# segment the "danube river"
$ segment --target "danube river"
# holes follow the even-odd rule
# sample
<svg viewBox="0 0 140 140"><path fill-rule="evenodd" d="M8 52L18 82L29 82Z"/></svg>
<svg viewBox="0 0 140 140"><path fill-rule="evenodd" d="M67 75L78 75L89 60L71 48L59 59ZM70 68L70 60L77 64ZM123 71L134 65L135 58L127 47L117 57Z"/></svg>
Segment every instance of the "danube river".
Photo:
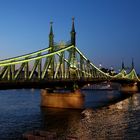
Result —
<svg viewBox="0 0 140 140"><path fill-rule="evenodd" d="M138 93L133 94L129 95L128 93L123 94L114 89L109 91L105 90L85 90L81 91L86 95L85 109L81 110L63 109L43 108L40 107L40 90L36 90L32 89L29 90L25 89L20 90L1 90L0 93L0 140L18 140L22 139L22 134L29 131L34 130L43 130L56 132L59 140L62 140L71 135L78 138L78 140L108 139L140 139L140 94Z"/></svg>

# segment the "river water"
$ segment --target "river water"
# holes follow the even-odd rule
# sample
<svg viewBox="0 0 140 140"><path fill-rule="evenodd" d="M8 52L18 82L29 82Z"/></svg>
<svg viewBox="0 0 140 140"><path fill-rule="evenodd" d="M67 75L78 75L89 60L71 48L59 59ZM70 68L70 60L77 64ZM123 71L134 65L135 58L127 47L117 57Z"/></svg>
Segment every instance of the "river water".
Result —
<svg viewBox="0 0 140 140"><path fill-rule="evenodd" d="M121 93L116 90L109 91L105 90L85 90L81 91L86 95L85 105L85 109L81 110L64 109L44 108L40 108L40 90L28 89L19 89L17 90L0 90L0 140L22 140L22 134L29 131L36 130L43 130L56 132L59 140L63 140L68 136L72 136L77 137L78 140L109 139L113 140L124 139L140 139L140 93L131 94L125 93Z"/></svg>

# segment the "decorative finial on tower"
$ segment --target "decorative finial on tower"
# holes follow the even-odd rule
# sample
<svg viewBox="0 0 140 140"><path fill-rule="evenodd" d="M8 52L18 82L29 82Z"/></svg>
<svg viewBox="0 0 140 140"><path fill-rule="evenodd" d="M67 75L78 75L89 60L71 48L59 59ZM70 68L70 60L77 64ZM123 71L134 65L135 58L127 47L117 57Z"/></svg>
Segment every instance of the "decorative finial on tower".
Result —
<svg viewBox="0 0 140 140"><path fill-rule="evenodd" d="M74 21L74 19L76 18L72 17L72 21Z"/></svg>
<svg viewBox="0 0 140 140"><path fill-rule="evenodd" d="M53 34L53 27L52 29L53 22L51 20L50 25L50 34Z"/></svg>
<svg viewBox="0 0 140 140"><path fill-rule="evenodd" d="M53 27L52 26L53 22L51 20L50 24L50 28L49 41L49 47L52 47L54 42L53 37L54 39L53 31Z"/></svg>
<svg viewBox="0 0 140 140"><path fill-rule="evenodd" d="M74 23L75 18L73 16L72 19L72 23L71 36L71 45L74 45L75 47L76 41L76 36L75 38L76 35Z"/></svg>
<svg viewBox="0 0 140 140"><path fill-rule="evenodd" d="M75 32L74 22L75 18L73 16L72 19L72 28L71 32Z"/></svg>
<svg viewBox="0 0 140 140"><path fill-rule="evenodd" d="M51 21L50 24L51 25L54 23Z"/></svg>
<svg viewBox="0 0 140 140"><path fill-rule="evenodd" d="M134 69L134 61L132 57L132 69Z"/></svg>
<svg viewBox="0 0 140 140"><path fill-rule="evenodd" d="M122 61L122 69L124 69L124 61Z"/></svg>

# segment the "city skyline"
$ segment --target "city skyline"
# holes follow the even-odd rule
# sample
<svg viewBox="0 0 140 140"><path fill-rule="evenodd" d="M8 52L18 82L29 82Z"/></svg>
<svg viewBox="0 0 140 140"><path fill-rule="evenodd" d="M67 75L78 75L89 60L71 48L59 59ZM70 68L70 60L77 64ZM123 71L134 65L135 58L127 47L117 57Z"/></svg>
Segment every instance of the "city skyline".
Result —
<svg viewBox="0 0 140 140"><path fill-rule="evenodd" d="M48 0L29 0L31 1L23 0L20 1L16 0L11 1L9 0L2 0L0 3L0 16L1 20L0 25L0 59L4 59L7 58L17 56L39 50L48 47L49 41L48 37L50 28L50 21L53 21L54 40L55 42L66 41L70 40L71 23L71 19L74 15L75 19L76 39L76 45L86 56L90 60L98 67L100 63L104 67L108 68L112 67L116 70L121 69L121 63L123 60L127 67L131 67L132 58L134 59L135 67L138 73L140 73L139 60L140 42L139 38L140 34L140 15L140 8L139 10L140 2L137 0L134 1L130 0L115 0L113 1L109 0L105 1L89 0L80 2L72 0L68 2L63 0L59 1L53 0L54 1Z"/></svg>

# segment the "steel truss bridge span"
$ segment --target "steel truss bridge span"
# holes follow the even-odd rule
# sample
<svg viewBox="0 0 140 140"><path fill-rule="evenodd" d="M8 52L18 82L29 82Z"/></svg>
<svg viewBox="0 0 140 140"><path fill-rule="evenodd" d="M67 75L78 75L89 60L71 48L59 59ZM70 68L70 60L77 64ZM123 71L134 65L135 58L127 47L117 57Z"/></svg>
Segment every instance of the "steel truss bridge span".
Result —
<svg viewBox="0 0 140 140"><path fill-rule="evenodd" d="M6 87L6 83L11 88L15 86L16 88L29 87L46 87L48 86L53 87L57 86L62 87L66 87L71 86L76 84L81 87L88 83L91 83L105 81L120 81L139 82L140 80L137 75L133 64L132 70L127 74L123 66L121 72L113 76L106 73L97 67L88 59L84 55L76 46L76 34L74 26L74 18L72 21L72 29L70 33L71 35L71 40L66 43L62 42L58 44L54 43L54 38L52 26L52 22L50 27L49 42L49 47L35 52L24 55L3 60L0 61L0 88L2 87Z"/></svg>
<svg viewBox="0 0 140 140"><path fill-rule="evenodd" d="M103 72L92 64L80 51L80 50L73 45L67 46L63 44L63 47L61 43L60 47L56 46L54 51L52 52L48 52L52 49L51 48L43 49L43 50L32 53L17 57L12 58L5 60L1 60L0 63L0 67L1 71L0 72L0 80L3 81L17 81L15 80L21 81L26 80L30 81L37 80L47 80L52 79L54 80L71 79L96 78L107 79L111 77L107 74Z"/></svg>

